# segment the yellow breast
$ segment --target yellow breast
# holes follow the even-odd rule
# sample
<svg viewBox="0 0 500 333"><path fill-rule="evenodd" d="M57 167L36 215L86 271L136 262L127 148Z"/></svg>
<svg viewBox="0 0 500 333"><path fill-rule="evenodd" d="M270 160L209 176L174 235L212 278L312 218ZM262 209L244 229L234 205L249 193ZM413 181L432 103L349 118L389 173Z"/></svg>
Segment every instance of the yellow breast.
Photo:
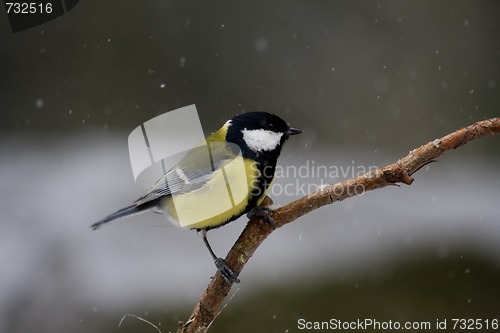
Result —
<svg viewBox="0 0 500 333"><path fill-rule="evenodd" d="M179 226L194 229L212 228L217 227L225 223L234 216L238 216L244 212L250 198L250 192L255 186L260 173L254 161L247 160L240 156L233 160L214 172L213 176L205 185L198 189L189 193L172 195L165 199L163 207L163 211L168 215L170 220Z"/></svg>

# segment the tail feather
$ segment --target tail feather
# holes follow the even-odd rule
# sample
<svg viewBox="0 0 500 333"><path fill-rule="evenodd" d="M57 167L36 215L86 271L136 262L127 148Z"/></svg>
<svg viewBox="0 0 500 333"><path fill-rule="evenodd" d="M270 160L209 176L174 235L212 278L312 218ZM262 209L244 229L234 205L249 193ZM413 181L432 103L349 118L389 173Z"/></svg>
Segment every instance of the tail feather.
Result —
<svg viewBox="0 0 500 333"><path fill-rule="evenodd" d="M152 209L155 205L150 203L146 204L138 205L133 204L133 205L123 208L111 214L95 223L91 225L91 229L95 230L99 229L102 225L110 222L117 219L128 216L140 213L146 210Z"/></svg>

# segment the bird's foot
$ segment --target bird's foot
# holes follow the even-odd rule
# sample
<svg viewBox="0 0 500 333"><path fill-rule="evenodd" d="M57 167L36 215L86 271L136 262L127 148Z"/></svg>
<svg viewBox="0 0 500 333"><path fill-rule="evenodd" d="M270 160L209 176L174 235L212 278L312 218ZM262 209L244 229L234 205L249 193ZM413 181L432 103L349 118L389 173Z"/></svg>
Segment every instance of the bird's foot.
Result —
<svg viewBox="0 0 500 333"><path fill-rule="evenodd" d="M236 273L225 263L224 259L223 259L219 257L214 260L216 266L218 270L221 274L225 281L229 283L239 283L240 281L238 278Z"/></svg>
<svg viewBox="0 0 500 333"><path fill-rule="evenodd" d="M261 217L271 226L273 230L276 229L276 223L273 218L268 213L272 210L268 207L265 207L257 206L251 210L247 215L247 216L250 220L252 217Z"/></svg>

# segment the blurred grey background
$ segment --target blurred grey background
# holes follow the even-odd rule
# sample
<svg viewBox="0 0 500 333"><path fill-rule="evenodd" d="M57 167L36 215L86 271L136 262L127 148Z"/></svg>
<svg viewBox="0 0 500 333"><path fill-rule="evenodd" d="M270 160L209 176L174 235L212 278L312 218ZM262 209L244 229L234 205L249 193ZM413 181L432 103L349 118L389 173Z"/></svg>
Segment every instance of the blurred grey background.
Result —
<svg viewBox="0 0 500 333"><path fill-rule="evenodd" d="M133 182L127 147L127 135L141 123L170 110L195 103L207 134L237 113L259 110L277 113L305 132L289 141L279 162L283 166L325 167L343 172L298 177L286 173L277 179L273 197L278 206L300 197L302 189L339 181L369 167L382 167L407 154L411 149L474 122L500 114L500 1L203 1L81 1L71 12L49 23L13 35L3 8L0 14L0 109L2 116L0 126L0 332L132 332L155 332L155 328L129 317L119 326L120 319L129 312L152 322L164 332L175 331L178 320L185 320L215 270L208 254L195 233L171 227L160 215L146 214L123 220L93 233L88 225L139 197L144 190ZM296 332L298 318L313 321L371 319L399 321L431 321L455 318L500 318L500 214L499 137L474 141L416 173L414 185L382 189L321 209L273 233L242 272L240 285L233 287L231 300L211 329L215 332ZM245 218L208 234L217 253L224 256L245 225ZM289 183L296 185L297 193L279 193Z"/></svg>

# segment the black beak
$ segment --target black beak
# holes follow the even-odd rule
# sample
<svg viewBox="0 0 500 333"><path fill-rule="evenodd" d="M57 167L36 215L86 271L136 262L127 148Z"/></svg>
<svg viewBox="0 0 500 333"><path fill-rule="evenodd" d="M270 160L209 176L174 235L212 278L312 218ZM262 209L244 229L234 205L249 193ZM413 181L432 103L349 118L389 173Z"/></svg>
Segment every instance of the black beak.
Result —
<svg viewBox="0 0 500 333"><path fill-rule="evenodd" d="M290 135L295 135L299 134L303 132L301 129L290 127L287 132L287 135L292 136Z"/></svg>

